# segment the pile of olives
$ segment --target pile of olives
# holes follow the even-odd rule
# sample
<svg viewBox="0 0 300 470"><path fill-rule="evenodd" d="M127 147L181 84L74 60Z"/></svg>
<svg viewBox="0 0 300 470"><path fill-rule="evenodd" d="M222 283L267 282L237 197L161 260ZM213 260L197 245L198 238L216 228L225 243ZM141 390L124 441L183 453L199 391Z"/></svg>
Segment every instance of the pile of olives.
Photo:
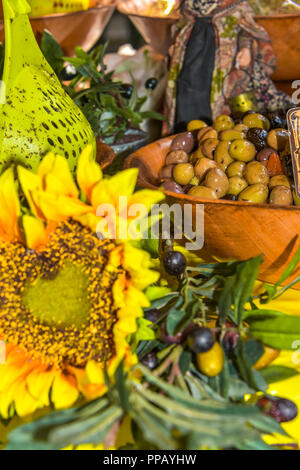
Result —
<svg viewBox="0 0 300 470"><path fill-rule="evenodd" d="M191 121L188 125L187 132L178 135L173 139L170 150L166 157L165 166L161 169L160 176L164 189L173 192L187 194L197 198L220 199L258 203L267 203L281 205L300 205L300 200L295 193L290 152L289 134L286 128L286 118L278 114L270 113L266 115L248 111L239 121L234 121L230 116L224 115L218 116L210 127L203 121Z"/></svg>

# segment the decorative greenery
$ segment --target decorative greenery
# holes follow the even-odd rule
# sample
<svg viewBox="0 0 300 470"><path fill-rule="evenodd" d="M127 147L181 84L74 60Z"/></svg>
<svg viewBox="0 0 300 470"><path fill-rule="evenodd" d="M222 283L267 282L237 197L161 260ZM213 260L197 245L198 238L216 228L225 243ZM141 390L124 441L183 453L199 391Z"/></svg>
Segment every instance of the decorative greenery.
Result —
<svg viewBox="0 0 300 470"><path fill-rule="evenodd" d="M124 135L128 129L140 129L141 124L147 119L163 120L164 118L161 114L154 111L141 111L147 99L147 94L139 98L135 84L129 85L113 79L113 72L107 73L104 58L107 49L108 43L98 46L87 54L80 46L75 48L76 57L64 57L60 46L49 32L45 31L42 39L41 48L47 60L54 70L59 78L63 82L67 79L66 72L71 69L73 75L69 85L64 85L67 92L81 109L90 123L96 137L100 136L108 144L113 144ZM126 90L131 92L126 95ZM70 65L65 67L66 62Z"/></svg>
<svg viewBox="0 0 300 470"><path fill-rule="evenodd" d="M108 391L104 397L80 407L51 414L18 428L11 433L7 449L56 449L72 444L107 442L114 436L126 416L131 419L134 442L123 449L200 449L204 448L271 449L262 439L260 435L274 433L285 434L279 423L262 413L255 403L244 403L245 395L267 395L268 383L289 378L298 372L287 367L269 366L261 371L255 370L253 366L264 352L264 344L281 349L291 349L294 337L300 335L300 319L269 310L257 308L257 301L266 302L279 295L277 287L273 290L267 285L265 293L256 298L252 296L254 285L262 258L258 257L244 262L234 262L214 264L200 264L196 267L188 267L179 280L178 289L159 297L160 288L155 286L148 290L153 299L151 307L145 310L145 317L155 310L158 319L152 322L146 319L140 320L139 329L132 340L133 348L138 353L139 363L126 375L121 363L112 382L107 379ZM224 348L225 335L230 335L237 340L235 347L225 351L225 360L222 372L217 377L207 377L198 370L195 354L190 350L185 333L193 322L200 326L209 325ZM157 366L152 371L143 364L149 353L156 353ZM297 265L299 252L280 280L291 274Z"/></svg>

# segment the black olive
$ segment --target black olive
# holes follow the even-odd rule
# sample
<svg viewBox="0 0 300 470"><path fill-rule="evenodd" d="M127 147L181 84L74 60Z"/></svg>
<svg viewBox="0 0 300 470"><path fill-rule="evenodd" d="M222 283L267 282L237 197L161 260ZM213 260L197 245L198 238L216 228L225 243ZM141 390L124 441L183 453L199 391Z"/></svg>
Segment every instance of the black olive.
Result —
<svg viewBox="0 0 300 470"><path fill-rule="evenodd" d="M264 149L266 145L266 141L268 136L268 132L266 130L259 128L253 127L248 130L247 135L247 140L248 140L254 144L258 152Z"/></svg>
<svg viewBox="0 0 300 470"><path fill-rule="evenodd" d="M78 74L77 70L76 69L73 65L69 64L61 71L60 77L62 81L69 81L74 79Z"/></svg>
<svg viewBox="0 0 300 470"><path fill-rule="evenodd" d="M291 421L296 418L298 414L298 410L296 405L290 400L282 398L270 398L264 397L257 402L258 407L263 411L263 413L274 418L278 422L282 423Z"/></svg>
<svg viewBox="0 0 300 470"><path fill-rule="evenodd" d="M173 276L178 276L183 273L186 267L186 260L185 256L181 253L177 251L169 251L165 256L163 261L165 269L167 273Z"/></svg>
<svg viewBox="0 0 300 470"><path fill-rule="evenodd" d="M194 329L190 334L188 338L188 344L191 350L197 354L206 352L210 350L213 346L215 342L214 336L213 335L211 329L203 327L199 327L199 328Z"/></svg>
<svg viewBox="0 0 300 470"><path fill-rule="evenodd" d="M155 369L156 368L158 364L158 360L157 356L154 352L150 352L141 360L142 364L149 368L151 370Z"/></svg>
<svg viewBox="0 0 300 470"><path fill-rule="evenodd" d="M154 77L152 77L147 80L145 84L145 88L153 91L157 86L158 82L158 80Z"/></svg>
<svg viewBox="0 0 300 470"><path fill-rule="evenodd" d="M121 88L121 94L124 98L129 100L132 96L134 88L133 85L129 84L123 84Z"/></svg>

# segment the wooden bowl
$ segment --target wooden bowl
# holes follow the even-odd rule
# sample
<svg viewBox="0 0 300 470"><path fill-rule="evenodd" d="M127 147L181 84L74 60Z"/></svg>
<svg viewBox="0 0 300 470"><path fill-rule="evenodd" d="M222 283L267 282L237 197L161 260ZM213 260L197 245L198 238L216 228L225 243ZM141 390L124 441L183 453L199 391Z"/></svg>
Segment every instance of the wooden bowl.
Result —
<svg viewBox="0 0 300 470"><path fill-rule="evenodd" d="M94 7L87 10L70 13L64 13L48 15L40 17L31 18L31 24L37 40L40 41L45 29L49 30L64 50L64 54L68 56L73 55L76 46L80 46L87 51L92 47L101 36L115 9L115 5L111 5ZM0 19L0 41L3 42L4 36L4 22Z"/></svg>
<svg viewBox="0 0 300 470"><path fill-rule="evenodd" d="M300 207L292 206L287 207L263 204L255 204L222 200L207 200L165 191L168 204L178 203L182 206L186 204L192 204L193 219L191 222L195 228L195 212L197 204L204 204L204 246L199 255L210 261L214 257L223 260L245 260L263 254L264 260L259 273L259 279L263 281L273 283L278 281L284 269L288 265L299 246L300 218ZM138 183L142 187L157 189L160 183L159 176L160 169L164 166L166 156L169 151L174 136L162 139L138 150L127 158L125 162L125 168L136 167L140 169ZM300 273L300 266L293 278ZM300 290L300 282L294 287Z"/></svg>
<svg viewBox="0 0 300 470"><path fill-rule="evenodd" d="M257 16L256 21L265 28L269 35L277 58L277 68L272 80L279 81L286 81L300 79L300 13L295 14L286 14L263 16ZM171 27L177 22L179 17L165 16L166 17L159 16L155 17L151 16L146 16L140 13L133 0L127 0L127 2L120 2L117 9L122 13L128 15L133 24L134 24L147 43L152 45L155 49L165 55L171 45Z"/></svg>

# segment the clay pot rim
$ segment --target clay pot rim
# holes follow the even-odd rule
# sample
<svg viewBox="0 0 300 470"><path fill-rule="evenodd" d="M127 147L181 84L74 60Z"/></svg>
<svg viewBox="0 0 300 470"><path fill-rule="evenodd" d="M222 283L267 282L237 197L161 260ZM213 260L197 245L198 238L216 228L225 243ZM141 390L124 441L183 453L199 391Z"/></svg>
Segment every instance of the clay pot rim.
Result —
<svg viewBox="0 0 300 470"><path fill-rule="evenodd" d="M117 5L111 4L113 5L101 5L89 8L86 10L82 10L74 12L61 13L57 13L35 17L30 18L30 21L35 21L48 20L74 16L82 14L89 12L93 10L110 9L115 9ZM4 20L0 18L0 24L4 22Z"/></svg>
<svg viewBox="0 0 300 470"><path fill-rule="evenodd" d="M164 20L164 22L167 18L169 21L176 21L180 19L180 16L176 17L172 16L161 16L147 15L136 12L128 12L124 6L118 4L117 9L118 11L123 14L131 17L146 18L158 20ZM255 15L255 18L261 20L261 19L266 20L283 19L292 18L296 18L300 17L300 11L299 13L295 12L296 13L284 13L268 15Z"/></svg>
<svg viewBox="0 0 300 470"><path fill-rule="evenodd" d="M117 6L117 10L121 13L127 16L134 17L144 18L148 18L158 20L163 20L165 21L166 19L175 22L173 21L178 21L180 18L180 16L176 16L176 17L168 15L169 16L159 16L147 15L141 14L137 12L130 12L126 11L126 8L120 4L118 5Z"/></svg>

